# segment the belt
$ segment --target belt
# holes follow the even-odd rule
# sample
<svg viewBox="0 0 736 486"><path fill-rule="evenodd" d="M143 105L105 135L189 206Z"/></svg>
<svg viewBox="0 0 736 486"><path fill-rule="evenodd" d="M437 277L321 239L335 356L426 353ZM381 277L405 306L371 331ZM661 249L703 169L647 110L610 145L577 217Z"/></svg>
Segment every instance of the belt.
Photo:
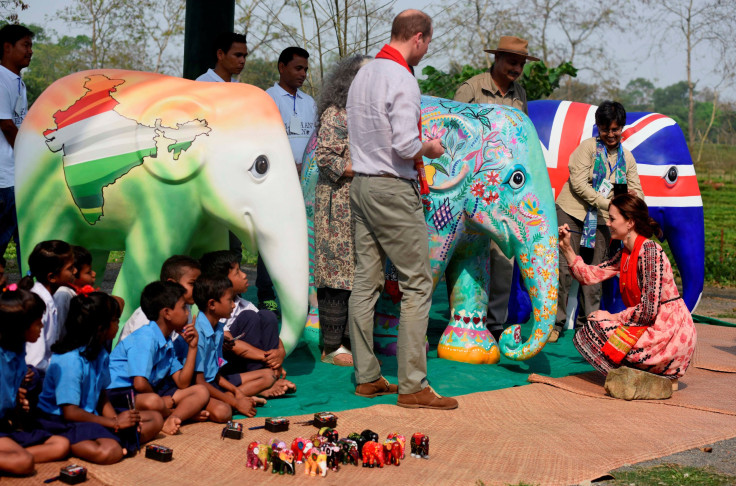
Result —
<svg viewBox="0 0 736 486"><path fill-rule="evenodd" d="M401 177L393 175L394 174L368 174L356 173L357 176L362 177L366 177L373 178L377 177L384 178L389 178L404 181L411 182L415 182L415 180Z"/></svg>

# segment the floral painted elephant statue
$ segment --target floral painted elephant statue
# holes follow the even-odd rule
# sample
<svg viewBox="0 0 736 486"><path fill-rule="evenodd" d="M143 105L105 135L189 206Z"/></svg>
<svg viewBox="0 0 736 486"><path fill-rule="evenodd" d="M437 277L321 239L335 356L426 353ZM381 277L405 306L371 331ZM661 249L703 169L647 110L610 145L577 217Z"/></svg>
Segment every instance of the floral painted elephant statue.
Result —
<svg viewBox="0 0 736 486"><path fill-rule="evenodd" d="M326 476L327 472L327 458L326 453L322 451L319 447L311 447L305 454L306 461L305 464L305 474L313 476L319 474L322 476Z"/></svg>
<svg viewBox="0 0 736 486"><path fill-rule="evenodd" d="M441 138L446 148L446 154L434 161L425 160L425 168L431 192L424 200L432 272L435 286L444 274L450 291L450 321L438 344L438 357L471 363L497 363L501 357L499 351L512 360L525 360L537 354L543 347L554 323L557 303L558 268L557 225L553 194L537 134L529 118L520 111L503 106L466 104L438 98L423 96L421 100L423 139ZM530 336L522 342L520 326L513 326L505 331L498 345L485 326L488 294L490 242L492 238L508 256L513 256L521 265L523 279L535 309L525 329ZM374 343L378 351L394 354L398 320L397 298L384 292L377 305L377 320ZM305 155L302 182L310 228L313 214L314 194L318 171L314 157L316 140L313 136ZM312 308L306 338L314 341L318 312Z"/></svg>
<svg viewBox="0 0 736 486"><path fill-rule="evenodd" d="M152 73L101 69L73 74L54 82L32 106L16 138L16 194L22 254L27 256L38 241L57 238L90 249L100 280L111 249L127 252L113 291L127 301L123 320L137 307L143 286L157 279L164 260L174 254L199 254L228 247L227 229L233 232L252 251L258 250L268 268L282 305L281 338L288 353L296 346L305 324L308 292L308 254L305 209L284 126L274 101L262 90L245 84L196 82Z"/></svg>
<svg viewBox="0 0 736 486"><path fill-rule="evenodd" d="M375 441L369 441L364 444L362 451L362 466L371 468L376 467L383 468L386 462L385 459L383 445Z"/></svg>
<svg viewBox="0 0 736 486"><path fill-rule="evenodd" d="M682 130L672 118L656 113L634 112L628 114L622 136L623 146L632 152L637 162L637 168L651 216L658 222L663 232L663 240L667 241L682 279L683 300L692 312L697 305L703 291L705 248L703 206L692 159ZM568 163L571 154L582 139L597 135L594 116L597 106L567 101L545 100L529 102L529 115L537 130L553 188L556 197L569 176ZM515 287L512 291L509 308L509 323L517 322L529 315L531 303L515 277ZM618 278L603 283L602 307L613 313L624 309L618 288ZM567 315L574 320L576 303L570 298Z"/></svg>

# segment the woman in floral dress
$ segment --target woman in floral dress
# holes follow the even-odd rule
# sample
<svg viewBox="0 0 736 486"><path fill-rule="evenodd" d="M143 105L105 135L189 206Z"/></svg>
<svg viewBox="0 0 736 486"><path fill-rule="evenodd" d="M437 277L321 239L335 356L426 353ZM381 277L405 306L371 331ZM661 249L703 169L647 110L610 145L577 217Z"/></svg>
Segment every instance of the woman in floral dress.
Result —
<svg viewBox="0 0 736 486"><path fill-rule="evenodd" d="M660 245L648 238L659 232L659 225L650 217L645 201L631 194L621 194L613 198L610 204L608 225L612 238L623 241L623 248L609 260L598 265L587 265L571 250L569 226L565 224L559 228L560 251L567 260L574 277L583 285L594 284L615 276L620 275L620 288L626 309L614 315L601 309L590 314L585 325L576 332L573 342L582 356L604 375L610 370L622 366L629 366L672 379L675 389L677 379L687 371L696 343L696 330L690 313L678 292L669 260Z"/></svg>
<svg viewBox="0 0 736 486"><path fill-rule="evenodd" d="M346 103L350 85L361 66L369 60L368 56L356 55L340 62L334 69L323 86L318 107L319 124L315 156L319 171L316 193L314 221L315 245L315 262L314 277L318 300L320 327L322 331L323 347L322 362L343 366L353 366L347 326L348 304L353 282L355 259L349 193L353 175L350 157L347 126Z"/></svg>

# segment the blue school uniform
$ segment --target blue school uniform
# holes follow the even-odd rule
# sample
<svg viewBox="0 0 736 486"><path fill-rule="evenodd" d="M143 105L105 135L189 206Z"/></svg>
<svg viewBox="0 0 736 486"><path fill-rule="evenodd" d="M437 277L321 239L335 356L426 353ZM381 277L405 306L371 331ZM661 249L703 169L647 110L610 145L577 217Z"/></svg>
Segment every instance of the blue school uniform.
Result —
<svg viewBox="0 0 736 486"><path fill-rule="evenodd" d="M61 406L74 404L89 413L100 415L97 409L100 397L110 380L108 368L109 358L108 352L102 349L96 358L90 361L83 356L84 346L62 354L52 354L46 374L38 405L40 412L39 422L48 430L68 438L72 445L82 441L108 438L121 442L119 437L102 425L91 422L75 422L64 419Z"/></svg>
<svg viewBox="0 0 736 486"><path fill-rule="evenodd" d="M197 356L195 366L195 372L203 374L206 382L213 383L221 366L225 363L222 352L224 336L224 323L218 322L214 328L203 312L200 312L195 322L195 327L199 335Z"/></svg>
<svg viewBox="0 0 736 486"><path fill-rule="evenodd" d="M18 390L24 378L27 368L25 361L25 345L20 353L0 348L0 437L9 437L22 446L27 447L45 442L51 435L40 427L29 430L19 430L8 420L10 413L15 409Z"/></svg>
<svg viewBox="0 0 736 486"><path fill-rule="evenodd" d="M134 377L139 376L146 378L155 389L166 379L183 368L182 364L176 356L171 339L163 334L156 322L151 321L148 325L142 327L131 334L124 340L119 342L111 354L109 367L111 380L108 389L132 387Z"/></svg>

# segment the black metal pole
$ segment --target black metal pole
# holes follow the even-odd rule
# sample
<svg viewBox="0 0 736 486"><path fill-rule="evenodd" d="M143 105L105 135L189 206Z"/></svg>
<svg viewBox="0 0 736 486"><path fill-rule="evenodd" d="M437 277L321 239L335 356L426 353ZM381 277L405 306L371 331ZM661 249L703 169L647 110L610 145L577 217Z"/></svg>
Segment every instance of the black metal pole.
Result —
<svg viewBox="0 0 736 486"><path fill-rule="evenodd" d="M234 18L235 4L234 0L186 0L183 78L194 79L210 68L214 67L215 59L213 49L213 42L216 36L223 32L232 32L234 28Z"/></svg>

